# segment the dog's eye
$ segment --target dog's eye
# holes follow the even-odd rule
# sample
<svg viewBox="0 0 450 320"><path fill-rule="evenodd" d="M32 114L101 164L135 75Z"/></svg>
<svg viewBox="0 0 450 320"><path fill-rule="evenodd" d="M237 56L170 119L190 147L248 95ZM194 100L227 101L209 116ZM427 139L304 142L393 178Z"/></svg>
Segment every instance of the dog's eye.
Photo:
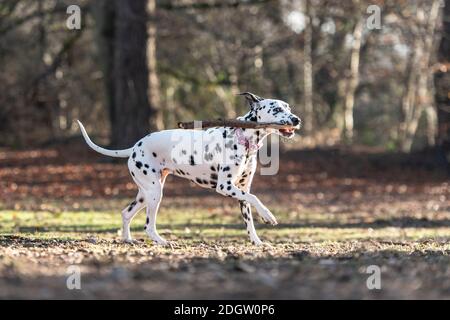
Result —
<svg viewBox="0 0 450 320"><path fill-rule="evenodd" d="M280 112L283 110L279 107L277 107L272 110L275 112Z"/></svg>

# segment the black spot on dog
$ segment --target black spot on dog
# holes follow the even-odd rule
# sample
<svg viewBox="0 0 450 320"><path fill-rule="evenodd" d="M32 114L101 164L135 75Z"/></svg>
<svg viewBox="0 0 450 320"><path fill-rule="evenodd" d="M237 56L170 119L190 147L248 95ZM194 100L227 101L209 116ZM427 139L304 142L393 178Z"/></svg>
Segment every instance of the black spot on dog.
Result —
<svg viewBox="0 0 450 320"><path fill-rule="evenodd" d="M148 164L144 164L144 167L148 169L149 167L149 165Z"/></svg>
<svg viewBox="0 0 450 320"><path fill-rule="evenodd" d="M136 152L133 152L132 157L134 160L136 157Z"/></svg>
<svg viewBox="0 0 450 320"><path fill-rule="evenodd" d="M231 186L228 186L227 189L229 192L231 190Z"/></svg>
<svg viewBox="0 0 450 320"><path fill-rule="evenodd" d="M190 159L190 161L189 162L191 166L194 166L195 164L194 158L191 154Z"/></svg>
<svg viewBox="0 0 450 320"><path fill-rule="evenodd" d="M144 199L145 198L140 198L139 201L141 203L143 203Z"/></svg>
<svg viewBox="0 0 450 320"><path fill-rule="evenodd" d="M135 176L134 172L131 172L131 174L134 178Z"/></svg>
<svg viewBox="0 0 450 320"><path fill-rule="evenodd" d="M144 175L147 175L147 171L145 170L143 170Z"/></svg>
<svg viewBox="0 0 450 320"><path fill-rule="evenodd" d="M153 167L152 172L154 172L155 174L156 171Z"/></svg>
<svg viewBox="0 0 450 320"><path fill-rule="evenodd" d="M187 154L186 150L183 150L181 151L183 155L186 155Z"/></svg>
<svg viewBox="0 0 450 320"><path fill-rule="evenodd" d="M154 152L152 152L152 155L155 157L157 157L157 154Z"/></svg>
<svg viewBox="0 0 450 320"><path fill-rule="evenodd" d="M230 149L232 148L233 144L233 140L230 140L225 143L225 148Z"/></svg>
<svg viewBox="0 0 450 320"><path fill-rule="evenodd" d="M207 161L211 161L213 158L213 154L211 153L205 153L204 155L204 159Z"/></svg>
<svg viewBox="0 0 450 320"><path fill-rule="evenodd" d="M213 173L210 175L210 178L213 180L217 180L218 176L217 174Z"/></svg>
<svg viewBox="0 0 450 320"><path fill-rule="evenodd" d="M149 223L149 217L147 217L146 220L146 225L150 224Z"/></svg>
<svg viewBox="0 0 450 320"><path fill-rule="evenodd" d="M237 194L234 192L233 191L232 196L235 196Z"/></svg>
<svg viewBox="0 0 450 320"><path fill-rule="evenodd" d="M232 174L228 174L227 177L230 178L232 177Z"/></svg>
<svg viewBox="0 0 450 320"><path fill-rule="evenodd" d="M231 167L227 166L223 168L222 171L225 172L230 170L230 168Z"/></svg>
<svg viewBox="0 0 450 320"><path fill-rule="evenodd" d="M135 164L138 169L141 169L143 165L142 162L138 161L137 160L136 164Z"/></svg>
<svg viewBox="0 0 450 320"><path fill-rule="evenodd" d="M216 168L213 166L212 166L209 168L213 171L216 171Z"/></svg>
<svg viewBox="0 0 450 320"><path fill-rule="evenodd" d="M245 182L245 179L241 179L240 178L239 183L241 183Z"/></svg>
<svg viewBox="0 0 450 320"><path fill-rule="evenodd" d="M223 190L224 187L222 183L220 186L221 191L222 190Z"/></svg>
<svg viewBox="0 0 450 320"><path fill-rule="evenodd" d="M223 138L226 138L227 134L227 132L225 129L222 135L223 135Z"/></svg>
<svg viewBox="0 0 450 320"><path fill-rule="evenodd" d="M138 202L134 201L130 203L128 210L129 213L134 207L137 203Z"/></svg>
<svg viewBox="0 0 450 320"><path fill-rule="evenodd" d="M236 150L238 149L238 148L236 144L235 143L233 147L235 151Z"/></svg>
<svg viewBox="0 0 450 320"><path fill-rule="evenodd" d="M138 144L139 147L142 146L142 142L141 140Z"/></svg>
<svg viewBox="0 0 450 320"><path fill-rule="evenodd" d="M197 183L202 184L203 184L203 181L201 179L197 178L195 179Z"/></svg>

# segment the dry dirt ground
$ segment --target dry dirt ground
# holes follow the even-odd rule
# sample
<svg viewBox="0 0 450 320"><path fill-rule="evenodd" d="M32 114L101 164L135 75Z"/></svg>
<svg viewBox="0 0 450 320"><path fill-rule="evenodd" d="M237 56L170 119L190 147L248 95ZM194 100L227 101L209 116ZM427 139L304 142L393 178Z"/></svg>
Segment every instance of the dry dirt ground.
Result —
<svg viewBox="0 0 450 320"><path fill-rule="evenodd" d="M450 298L450 187L447 173L435 167L433 156L419 154L411 157L334 150L320 151L291 151L283 153L279 175L273 176L256 176L253 191L276 215L280 223L276 228L257 223L257 230L262 239L271 244L260 247L250 245L235 201L192 186L186 181L168 177L158 222L160 233L177 244L172 247L163 248L152 245L143 235L144 213L140 214L133 223L134 244L123 244L120 240L120 211L136 194L125 164L104 162L104 158L95 156L81 146L64 147L22 151L0 150L0 298L70 298L157 298L211 299L215 298L318 299ZM68 267L74 265L81 271L81 290L69 290L66 285ZM372 265L379 266L381 273L381 289L369 290L366 284L368 277L367 268Z"/></svg>

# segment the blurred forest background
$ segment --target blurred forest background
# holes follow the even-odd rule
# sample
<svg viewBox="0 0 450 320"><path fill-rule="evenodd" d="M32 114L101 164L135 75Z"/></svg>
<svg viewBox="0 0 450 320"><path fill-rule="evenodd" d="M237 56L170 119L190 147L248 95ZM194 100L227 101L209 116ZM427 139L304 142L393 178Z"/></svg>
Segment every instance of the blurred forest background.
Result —
<svg viewBox="0 0 450 320"><path fill-rule="evenodd" d="M449 149L450 96L449 1L432 0L372 1L358 0L337 1L331 0L155 0L114 1L0 0L0 145L12 147L28 147L64 141L78 134L75 118L84 121L95 138L116 147L126 147L150 131L174 127L179 120L232 118L245 112L245 103L235 94L242 91L250 91L262 96L282 99L295 106L294 111L304 119L300 147L315 147L342 145L374 147L378 150L409 152L439 145L443 157ZM81 30L70 30L66 27L67 7L73 4L80 5L82 16ZM380 8L380 28L370 28L368 20L373 14L373 4Z"/></svg>

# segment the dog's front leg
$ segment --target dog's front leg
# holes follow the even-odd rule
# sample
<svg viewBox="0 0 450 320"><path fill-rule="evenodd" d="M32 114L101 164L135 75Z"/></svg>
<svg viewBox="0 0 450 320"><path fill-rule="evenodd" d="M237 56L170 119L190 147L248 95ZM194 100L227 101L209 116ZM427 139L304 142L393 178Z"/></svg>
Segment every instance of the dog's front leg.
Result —
<svg viewBox="0 0 450 320"><path fill-rule="evenodd" d="M261 245L262 243L257 234L255 228L250 203L243 201L239 201L241 212L247 231L249 237L252 244L257 245ZM252 156L246 164L246 168L244 170L243 175L241 175L237 185L240 189L246 192L249 192L257 166L256 156Z"/></svg>
<svg viewBox="0 0 450 320"><path fill-rule="evenodd" d="M233 180L233 173L228 173L229 167L225 167L225 171L222 169L219 175L216 190L219 193L236 199L241 201L245 201L249 203L255 207L261 217L268 222L273 225L277 225L277 220L270 211L270 210L266 208L256 196L248 192L241 190L234 185Z"/></svg>
<svg viewBox="0 0 450 320"><path fill-rule="evenodd" d="M253 217L251 211L251 207L249 203L245 201L239 201L241 212L247 231L247 233L250 238L251 243L255 245L262 245L263 243L260 239L256 233L256 230L254 226Z"/></svg>

